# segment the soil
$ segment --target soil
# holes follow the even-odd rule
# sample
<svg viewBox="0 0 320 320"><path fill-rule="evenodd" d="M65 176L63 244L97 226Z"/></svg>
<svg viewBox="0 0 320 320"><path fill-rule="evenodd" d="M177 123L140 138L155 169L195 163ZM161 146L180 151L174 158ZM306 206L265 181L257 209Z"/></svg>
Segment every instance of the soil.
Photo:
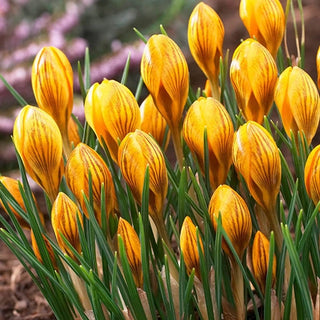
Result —
<svg viewBox="0 0 320 320"><path fill-rule="evenodd" d="M0 240L0 320L51 320L55 318L48 304L42 295L20 263L4 244ZM307 64L306 69L311 74L313 79L316 80L315 58L318 47L320 43L320 30L318 27L318 19L320 15L320 7L319 0L305 0L303 3L305 7L306 39L306 50ZM226 30L225 43L224 48L230 48L231 54L237 44L239 44L241 38L246 38L247 34L238 16L238 11L236 7L238 6L238 1L226 0L217 0L210 3L222 17Z"/></svg>

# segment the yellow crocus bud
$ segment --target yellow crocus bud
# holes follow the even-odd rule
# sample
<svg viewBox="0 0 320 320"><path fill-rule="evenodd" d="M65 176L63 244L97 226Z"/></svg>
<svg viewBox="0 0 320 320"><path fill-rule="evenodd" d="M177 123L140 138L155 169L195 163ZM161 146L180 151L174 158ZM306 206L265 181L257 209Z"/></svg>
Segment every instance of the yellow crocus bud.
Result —
<svg viewBox="0 0 320 320"><path fill-rule="evenodd" d="M189 84L189 74L186 60L181 50L174 41L165 35L159 34L151 37L148 41L144 50L141 62L141 75L159 111L166 120L170 128L176 127L181 121L182 113L188 96Z"/></svg>
<svg viewBox="0 0 320 320"><path fill-rule="evenodd" d="M137 234L131 225L124 219L120 217L118 225L118 235L120 235L123 241L124 246L127 256L129 265L130 265L135 283L138 288L142 288L143 286L142 261L141 263L141 246L139 238Z"/></svg>
<svg viewBox="0 0 320 320"><path fill-rule="evenodd" d="M92 85L87 95L85 102L85 114L86 120L95 132L101 144L103 139L114 161L117 161L118 148L119 144L126 135L127 133L131 132L140 127L141 118L140 115L140 110L137 102L131 91L125 86L114 80L108 80L104 79L101 84L96 83Z"/></svg>
<svg viewBox="0 0 320 320"><path fill-rule="evenodd" d="M152 137L156 140L160 147L164 147L165 150L168 145L170 136L170 132L167 133L166 141L164 141L167 124L165 120L160 113L156 107L153 100L152 96L148 95L146 99L142 103L140 107L141 117L141 130L147 133L152 135Z"/></svg>
<svg viewBox="0 0 320 320"><path fill-rule="evenodd" d="M197 64L209 80L211 85L212 92L212 96L217 99L220 98L218 77L220 68L220 59L223 55L222 49L224 37L224 26L218 14L209 6L203 2L200 2L193 10L189 19L188 30L188 40L191 53Z"/></svg>
<svg viewBox="0 0 320 320"><path fill-rule="evenodd" d="M43 234L42 233L42 237L44 241L46 249L49 255L49 257L55 270L57 270L58 269L54 253L53 249L47 237ZM39 250L38 244L36 239L32 230L31 230L30 236L31 234L31 244L35 255L39 262L43 264L43 260Z"/></svg>
<svg viewBox="0 0 320 320"><path fill-rule="evenodd" d="M277 67L273 58L267 49L257 41L252 39L247 39L240 44L234 52L230 68L230 78L235 92L238 105L246 120L252 120L261 124L263 122L264 116L268 114L271 108L273 102L275 86L277 79Z"/></svg>
<svg viewBox="0 0 320 320"><path fill-rule="evenodd" d="M263 293L265 292L266 279L267 275L269 259L269 251L270 245L269 241L265 235L258 230L254 238L252 250L252 263L253 273ZM274 255L272 267L272 286L274 285L276 276L276 256Z"/></svg>
<svg viewBox="0 0 320 320"><path fill-rule="evenodd" d="M101 214L105 214L107 218L106 220L108 223L109 216L113 211L115 207L115 192L111 174L106 164L99 154L87 145L83 143L79 143L71 153L67 162L65 170L66 181L70 189L78 200L83 211L88 218L89 216L83 195L83 192L89 201L90 197L89 190L89 172L91 175L91 183L94 213L100 225L101 225ZM102 184L104 185L105 199L105 203L106 213L101 213L101 188Z"/></svg>
<svg viewBox="0 0 320 320"><path fill-rule="evenodd" d="M240 195L229 186L227 185L220 185L213 194L210 200L208 210L211 220L215 229L217 229L217 220L220 214L221 216L221 221L222 225L240 259L242 258L243 254L249 243L252 231L252 224L249 210L245 202ZM233 255L224 239L222 242L222 247L226 254L232 259Z"/></svg>
<svg viewBox="0 0 320 320"><path fill-rule="evenodd" d="M160 148L152 137L140 130L136 130L136 131L127 135L120 145L119 149L118 162L123 176L130 188L136 201L141 205L145 174L147 166L149 167L149 212L154 221L162 220L162 211L167 192L168 182L167 172L164 157Z"/></svg>
<svg viewBox="0 0 320 320"><path fill-rule="evenodd" d="M32 68L32 87L38 106L49 114L54 119L58 126L62 135L65 151L68 155L71 150L68 139L68 124L73 107L73 72L70 62L62 51L52 46L42 48L35 58Z"/></svg>
<svg viewBox="0 0 320 320"><path fill-rule="evenodd" d="M10 193L17 202L23 211L27 212L19 187L19 181L15 179L8 177L4 176L0 176L0 181L4 186ZM29 229L30 229L30 225L29 224L25 219L21 217L19 213L8 203L9 205L10 210L12 211L22 228ZM39 217L41 222L44 223L44 218L42 212L38 209L38 211ZM38 208L38 205L36 199L33 194L33 199L35 203L37 208ZM3 207L3 209L7 212L6 208L5 207L0 198L0 203Z"/></svg>
<svg viewBox="0 0 320 320"><path fill-rule="evenodd" d="M305 184L306 190L310 198L311 198L315 205L317 205L320 200L320 145L317 145L311 152L308 157L305 166L304 174L305 180Z"/></svg>
<svg viewBox="0 0 320 320"><path fill-rule="evenodd" d="M292 67L289 67L282 72L277 83L274 98L280 114L284 128L288 136L291 137L291 130L297 139L298 131L304 132L308 145L310 145L319 125L320 113L320 105L319 94L316 85L308 74L302 69L296 66Z"/></svg>
<svg viewBox="0 0 320 320"><path fill-rule="evenodd" d="M320 45L317 52L316 60L317 74L317 82L318 88L320 91Z"/></svg>
<svg viewBox="0 0 320 320"><path fill-rule="evenodd" d="M258 204L266 211L272 211L275 205L278 194L280 190L281 170L281 164L280 157L277 145L268 131L260 125L253 121L249 121L238 129L235 135L232 154L233 162L237 170L243 177L251 194Z"/></svg>
<svg viewBox="0 0 320 320"><path fill-rule="evenodd" d="M276 0L241 0L239 10L241 18L251 38L254 38L267 48L274 58L275 58L282 41L285 29L285 15L280 1Z"/></svg>
<svg viewBox="0 0 320 320"><path fill-rule="evenodd" d="M186 115L183 126L183 136L189 148L196 157L204 174L204 131L207 130L207 137L209 157L209 171L211 187L215 189L221 184L225 183L230 166L232 162L232 145L234 134L234 130L231 118L223 105L217 100L213 98L204 98L202 97L193 103L189 109Z"/></svg>
<svg viewBox="0 0 320 320"><path fill-rule="evenodd" d="M27 105L20 112L15 121L13 131L13 138L15 146L23 161L26 170L30 177L43 188L48 195L51 201L53 202L58 193L64 167L62 153L62 138L58 126L51 116L41 109Z"/></svg>
<svg viewBox="0 0 320 320"><path fill-rule="evenodd" d="M187 100L189 88L189 74L187 62L181 50L174 41L165 35L159 34L149 38L144 50L141 62L141 75L146 86L153 98L155 104L161 114L168 123L171 133L176 156L181 170L183 163L183 152L181 142L181 129L182 113Z"/></svg>
<svg viewBox="0 0 320 320"><path fill-rule="evenodd" d="M52 225L58 244L62 251L69 255L71 257L76 260L74 255L61 235L62 234L66 239L75 249L79 254L81 251L81 246L79 236L79 232L77 222L77 218L82 226L82 222L83 223L81 214L77 206L67 195L60 191L57 197L53 204L51 213L51 217Z"/></svg>
<svg viewBox="0 0 320 320"><path fill-rule="evenodd" d="M196 227L189 216L184 219L181 229L180 236L180 245L187 271L189 275L194 268L195 270L195 275L201 280L200 265L200 261L198 248L197 244ZM203 244L201 239L199 235L199 244L203 252Z"/></svg>

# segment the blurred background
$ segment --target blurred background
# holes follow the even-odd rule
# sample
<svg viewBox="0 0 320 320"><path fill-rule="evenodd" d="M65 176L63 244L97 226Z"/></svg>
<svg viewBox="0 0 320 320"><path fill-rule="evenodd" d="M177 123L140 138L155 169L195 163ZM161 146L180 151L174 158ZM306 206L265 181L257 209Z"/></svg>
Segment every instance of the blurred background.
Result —
<svg viewBox="0 0 320 320"><path fill-rule="evenodd" d="M187 29L188 19L193 8L200 1L190 0L58 0L53 1L41 0L0 0L0 73L24 98L30 104L35 104L31 86L31 67L34 57L41 48L49 45L58 47L66 54L72 64L74 72L75 104L74 112L79 118L83 118L83 110L82 101L79 95L77 68L78 60L83 65L85 49L89 47L91 62L91 83L100 81L104 78L120 80L123 68L129 52L131 56L131 66L130 75L127 85L134 93L139 77L139 64L144 45L133 30L134 26L146 37L154 33L159 33L159 25L163 24L167 32L178 44L186 55L190 68L191 84L195 88L204 86L204 76L194 62L190 54L187 43ZM0 80L0 161L0 174L16 168L16 164L14 151L10 136L12 132L13 121L20 108L12 96ZM248 35L239 17L238 11L239 1L229 0L210 0L205 2L213 7L220 16L225 26L225 34L224 51L230 50L230 60L235 47ZM316 51L320 43L320 30L318 21L320 14L320 0L303 0L306 31L306 68L315 81L316 77L315 61ZM288 40L290 51L295 56L295 42L292 36L292 22L287 23L289 27ZM297 12L297 20L299 25L300 17ZM287 1L282 1L283 7Z"/></svg>

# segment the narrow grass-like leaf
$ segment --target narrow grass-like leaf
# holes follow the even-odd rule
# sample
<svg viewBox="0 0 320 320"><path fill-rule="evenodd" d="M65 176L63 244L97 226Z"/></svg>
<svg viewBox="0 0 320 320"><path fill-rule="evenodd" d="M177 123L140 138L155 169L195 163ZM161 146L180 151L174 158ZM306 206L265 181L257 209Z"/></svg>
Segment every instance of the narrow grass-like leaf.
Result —
<svg viewBox="0 0 320 320"><path fill-rule="evenodd" d="M295 287L299 292L295 292L297 297L296 300L298 300L297 293L301 297L301 301L303 309L301 311L303 315L306 319L312 319L313 317L311 301L310 292L309 293L308 282L306 276L300 262L298 254L290 235L290 231L286 225L281 225L282 231L284 236L284 240L288 251L291 263L292 270L295 274L295 281L297 285Z"/></svg>
<svg viewBox="0 0 320 320"><path fill-rule="evenodd" d="M130 64L130 52L127 57L126 63L124 68L121 80L121 84L125 85L127 81L129 72Z"/></svg>
<svg viewBox="0 0 320 320"><path fill-rule="evenodd" d="M0 78L2 82L3 82L5 86L9 91L18 103L23 107L27 105L28 104L22 96L6 81L4 77L0 74Z"/></svg>
<svg viewBox="0 0 320 320"><path fill-rule="evenodd" d="M268 270L267 272L265 289L264 308L264 320L271 320L271 312L272 314L271 305L271 297L272 277L273 266L274 258L275 246L274 235L272 231L270 235L269 250Z"/></svg>
<svg viewBox="0 0 320 320"><path fill-rule="evenodd" d="M138 318L142 320L144 319L147 320L146 316L141 303L133 277L131 269L128 261L126 252L124 246L123 240L119 234L118 236L119 254L121 262L123 273L127 283L129 292L130 292L130 300L132 305L134 309L130 310L134 316L134 317Z"/></svg>

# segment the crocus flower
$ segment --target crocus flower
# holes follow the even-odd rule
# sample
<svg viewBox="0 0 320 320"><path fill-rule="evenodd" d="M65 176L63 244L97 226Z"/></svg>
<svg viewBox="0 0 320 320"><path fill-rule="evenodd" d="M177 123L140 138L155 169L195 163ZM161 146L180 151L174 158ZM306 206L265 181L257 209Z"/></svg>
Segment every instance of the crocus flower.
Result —
<svg viewBox="0 0 320 320"><path fill-rule="evenodd" d="M96 83L92 85L87 95L85 102L85 116L87 121L95 132L101 144L103 139L114 161L117 161L118 147L120 142L125 137L127 133L131 132L140 127L141 118L139 106L132 93L127 87L114 80L108 80L104 79L101 84Z"/></svg>
<svg viewBox="0 0 320 320"><path fill-rule="evenodd" d="M197 244L196 227L189 216L184 219L181 229L180 236L180 243L181 249L188 274L190 274L193 268L195 270L195 275L201 280L200 267L200 261L198 248ZM203 244L201 239L199 235L199 244L203 252Z"/></svg>
<svg viewBox="0 0 320 320"><path fill-rule="evenodd" d="M4 176L0 176L0 181L4 186L10 193L19 205L24 212L27 212L20 190L19 185L19 181L10 177ZM29 229L30 229L30 225L29 224L24 218L23 219L17 210L16 210L8 203L10 209L15 216L22 228ZM41 213L38 209L39 217L41 222L44 222L44 218L42 212ZM1 199L0 198L0 203L3 207L3 208L7 213L7 211ZM36 199L33 194L33 199L37 207L38 207Z"/></svg>
<svg viewBox="0 0 320 320"><path fill-rule="evenodd" d="M320 113L320 103L319 94L316 85L308 74L302 69L296 66L292 67L289 67L282 72L277 83L274 98L282 119L283 126L288 136L291 137L291 130L296 138L299 131L304 133L308 144L310 145L319 125Z"/></svg>
<svg viewBox="0 0 320 320"><path fill-rule="evenodd" d="M251 194L258 204L266 211L273 211L280 188L281 172L281 166L280 157L277 145L267 130L257 123L252 121L249 121L238 129L235 135L232 154L233 162L237 170L243 177Z"/></svg>
<svg viewBox="0 0 320 320"><path fill-rule="evenodd" d="M156 107L153 100L152 96L148 95L146 99L142 103L140 107L141 117L141 130L149 134L156 140L160 147L167 148L170 136L170 132L167 132L167 136L165 138L165 134L167 126L166 122ZM166 141L163 140L166 138Z"/></svg>
<svg viewBox="0 0 320 320"><path fill-rule="evenodd" d="M162 221L162 211L167 192L168 184L168 180L166 167L164 157L160 148L152 137L140 130L136 130L136 131L127 135L120 145L119 149L118 162L123 176L130 188L136 201L141 205L145 174L147 166L149 167L149 212L152 218L156 221Z"/></svg>
<svg viewBox="0 0 320 320"><path fill-rule="evenodd" d="M196 157L204 174L204 131L207 130L207 137L209 157L209 171L211 187L215 189L221 184L225 183L228 172L232 162L232 146L234 131L232 121L224 106L217 100L212 98L211 98L200 98L191 105L186 115L183 126L183 136L189 148Z"/></svg>
<svg viewBox="0 0 320 320"><path fill-rule="evenodd" d="M66 253L75 260L76 260L75 256L72 251L68 246L61 235L62 234L66 239L74 248L79 254L81 251L81 246L79 236L79 232L78 228L77 219L79 220L80 224L82 224L82 216L76 204L64 193L60 192L57 197L53 204L51 213L51 217L52 225L58 244L62 251Z"/></svg>
<svg viewBox="0 0 320 320"><path fill-rule="evenodd" d="M27 105L20 112L15 121L13 131L13 138L15 146L23 161L26 170L30 177L44 189L52 202L56 198L63 173L62 140L58 126L51 116L41 109Z"/></svg>
<svg viewBox="0 0 320 320"><path fill-rule="evenodd" d="M189 74L186 60L182 52L175 42L165 35L153 35L148 41L144 50L141 62L141 75L147 88L152 96L155 104L159 111L168 123L172 135L175 152L181 169L183 160L183 155L180 132L181 127L182 113L187 100L189 88Z"/></svg>
<svg viewBox="0 0 320 320"><path fill-rule="evenodd" d="M79 143L70 154L65 170L66 181L69 187L79 202L84 213L89 217L83 194L87 197L88 201L90 199L89 188L89 174L91 174L91 183L94 213L100 225L101 225L101 215L105 214L107 223L111 213L112 213L115 207L115 194L113 182L111 174L107 166L99 154L87 145L83 143ZM102 183L104 186L106 213L101 212L101 189Z"/></svg>
<svg viewBox="0 0 320 320"><path fill-rule="evenodd" d="M241 18L251 38L254 38L269 50L273 57L275 58L282 41L285 29L285 15L280 1L276 0L241 0L239 9Z"/></svg>
<svg viewBox="0 0 320 320"><path fill-rule="evenodd" d="M307 159L305 166L304 174L305 178L305 182L306 190L310 198L311 198L315 205L317 205L320 200L320 145L317 145L310 153Z"/></svg>
<svg viewBox="0 0 320 320"><path fill-rule="evenodd" d="M70 62L62 51L52 46L42 48L37 55L33 63L32 70L32 87L38 106L49 114L56 122L60 130L63 140L65 152L70 153L70 148L68 138L68 123L71 116L73 105L73 73Z"/></svg>
<svg viewBox="0 0 320 320"><path fill-rule="evenodd" d="M252 120L261 124L265 115L269 113L273 102L275 86L277 79L277 69L275 61L267 49L257 41L252 39L247 39L238 46L233 55L230 70L230 79L236 94L237 103L246 120Z"/></svg>
<svg viewBox="0 0 320 320"><path fill-rule="evenodd" d="M223 54L222 49L224 37L224 26L218 14L209 6L202 2L200 2L193 10L189 19L188 30L188 40L191 53L196 62L209 80L210 82L213 96L218 100L220 96L219 91L219 85L218 78L220 66L220 58Z"/></svg>
<svg viewBox="0 0 320 320"><path fill-rule="evenodd" d="M254 238L252 250L252 263L253 273L263 293L265 292L266 279L269 263L269 253L270 245L269 241L265 235L258 230ZM274 284L276 275L276 256L274 255L272 267L272 284Z"/></svg>
<svg viewBox="0 0 320 320"><path fill-rule="evenodd" d="M120 235L123 241L124 247L126 252L129 265L132 271L133 276L135 283L138 288L142 288L143 286L142 261L141 263L141 246L139 238L137 234L129 222L124 219L120 217L118 225L118 235Z"/></svg>
<svg viewBox="0 0 320 320"><path fill-rule="evenodd" d="M252 231L252 224L249 210L245 202L240 195L229 186L227 185L220 185L213 194L210 200L208 209L211 220L215 229L217 228L217 220L220 214L221 216L221 223L232 244L240 259L242 258L243 254L249 243ZM233 256L226 242L223 239L222 248L229 257Z"/></svg>

